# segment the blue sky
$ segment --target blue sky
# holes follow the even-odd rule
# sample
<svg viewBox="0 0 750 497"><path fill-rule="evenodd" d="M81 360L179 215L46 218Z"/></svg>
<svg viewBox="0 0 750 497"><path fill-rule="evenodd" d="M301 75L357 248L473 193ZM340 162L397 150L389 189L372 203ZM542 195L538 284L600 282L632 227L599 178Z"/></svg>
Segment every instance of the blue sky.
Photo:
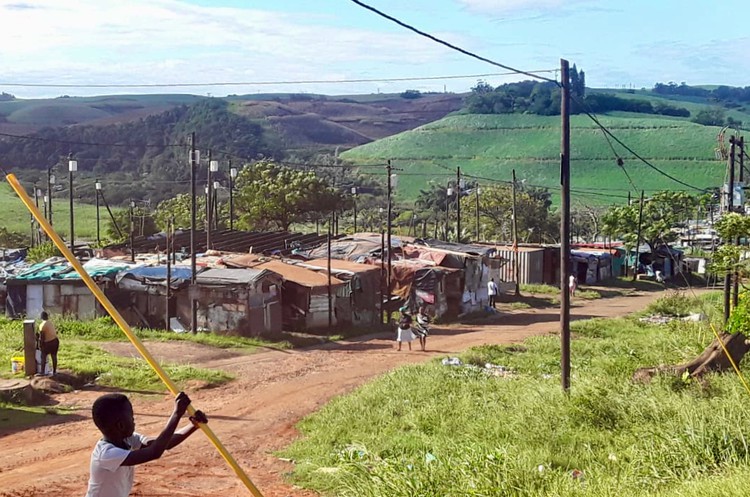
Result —
<svg viewBox="0 0 750 497"><path fill-rule="evenodd" d="M365 10L348 0L217 0L127 0L0 0L0 89L22 97L124 93L187 93L220 95L266 92L311 92L335 94L389 92L417 89L425 91L467 91L478 78L401 82L290 84L138 89L34 88L14 87L7 83L68 84L141 84L323 80L419 77L495 73L504 71L452 51L420 37ZM524 70L555 70L562 56L586 71L589 87L651 87L654 83L671 81L704 84L750 85L750 41L745 19L749 9L744 1L668 0L368 0L370 4L424 30L481 55ZM493 84L517 80L517 76L494 76L482 78Z"/></svg>

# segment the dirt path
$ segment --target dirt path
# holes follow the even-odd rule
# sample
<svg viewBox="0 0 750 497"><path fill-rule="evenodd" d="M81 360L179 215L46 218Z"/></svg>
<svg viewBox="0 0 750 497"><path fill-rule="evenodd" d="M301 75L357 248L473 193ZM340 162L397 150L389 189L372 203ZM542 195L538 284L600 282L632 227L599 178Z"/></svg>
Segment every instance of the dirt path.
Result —
<svg viewBox="0 0 750 497"><path fill-rule="evenodd" d="M502 318L485 324L464 324L435 327L429 340L427 353L404 350L398 353L390 336L376 335L307 350L266 352L252 355L218 355L195 365L226 370L236 375L237 380L223 387L189 392L196 406L210 415L213 429L266 497L304 496L315 495L285 483L284 476L292 467L273 456L273 452L289 444L296 437L295 423L328 402L332 397L346 393L373 378L399 365L420 362L482 344L518 342L530 336L557 332L559 326L558 309L531 309L503 314ZM91 403L101 392L80 391L56 397L62 403L81 407L74 420L39 427L0 437L0 497L48 496L81 496L85 493L90 452L99 436L88 415ZM159 460L137 469L133 496L245 496L250 495L201 433ZM573 319L620 316L642 309L662 293L656 292L577 303L572 310ZM166 396L160 399L134 395L134 403L139 432L157 435L173 402ZM163 355L175 354L173 349Z"/></svg>

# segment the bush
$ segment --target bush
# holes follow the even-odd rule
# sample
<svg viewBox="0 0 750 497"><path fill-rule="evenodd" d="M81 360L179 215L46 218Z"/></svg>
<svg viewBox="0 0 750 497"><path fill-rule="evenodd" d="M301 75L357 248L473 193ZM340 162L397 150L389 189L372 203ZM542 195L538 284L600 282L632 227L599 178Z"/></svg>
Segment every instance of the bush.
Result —
<svg viewBox="0 0 750 497"><path fill-rule="evenodd" d="M648 313L664 316L683 317L691 314L696 305L695 299L688 297L681 292L672 292L650 304L647 309Z"/></svg>

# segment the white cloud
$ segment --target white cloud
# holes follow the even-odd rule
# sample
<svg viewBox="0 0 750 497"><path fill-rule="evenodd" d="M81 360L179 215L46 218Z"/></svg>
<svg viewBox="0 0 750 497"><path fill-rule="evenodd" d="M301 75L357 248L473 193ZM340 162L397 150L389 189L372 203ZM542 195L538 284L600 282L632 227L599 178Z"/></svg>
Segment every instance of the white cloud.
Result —
<svg viewBox="0 0 750 497"><path fill-rule="evenodd" d="M143 83L271 80L326 79L328 74L356 76L362 68L384 75L394 69L447 60L454 56L442 47L409 33L396 31L381 32L335 25L329 19L267 10L196 6L177 0L130 0L126 2L103 2L99 0L0 0L3 28L0 33L0 78L6 82L87 83Z"/></svg>

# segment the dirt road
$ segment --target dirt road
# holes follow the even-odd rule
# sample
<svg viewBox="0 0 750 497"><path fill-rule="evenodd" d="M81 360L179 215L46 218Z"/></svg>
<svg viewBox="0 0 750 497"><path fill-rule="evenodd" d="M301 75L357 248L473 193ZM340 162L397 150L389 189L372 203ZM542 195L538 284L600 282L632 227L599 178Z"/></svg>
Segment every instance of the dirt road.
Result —
<svg viewBox="0 0 750 497"><path fill-rule="evenodd" d="M190 354L193 365L227 370L237 376L237 380L219 388L188 391L196 406L209 415L213 429L266 497L302 496L315 495L285 483L284 476L292 467L274 457L273 452L289 444L296 435L294 424L330 400L401 364L421 362L481 344L518 342L530 336L557 332L559 326L558 309L531 309L504 314L493 322L437 326L428 340L428 353L404 350L397 352L390 335L375 335L316 348L289 352L270 351L248 356L214 355L203 361L200 354ZM79 391L55 397L60 403L81 408L74 416L58 416L60 422L0 436L0 497L48 496L53 497L81 496L85 494L90 453L99 435L89 417L91 403L102 392ZM133 496L245 496L250 495L203 435L199 433L158 461L137 468ZM573 319L620 316L642 309L662 293L656 292L575 303L572 313ZM166 396L141 395L133 393L137 431L156 435L170 412L172 400ZM148 345L156 356L174 362L184 353L177 346L154 343Z"/></svg>

